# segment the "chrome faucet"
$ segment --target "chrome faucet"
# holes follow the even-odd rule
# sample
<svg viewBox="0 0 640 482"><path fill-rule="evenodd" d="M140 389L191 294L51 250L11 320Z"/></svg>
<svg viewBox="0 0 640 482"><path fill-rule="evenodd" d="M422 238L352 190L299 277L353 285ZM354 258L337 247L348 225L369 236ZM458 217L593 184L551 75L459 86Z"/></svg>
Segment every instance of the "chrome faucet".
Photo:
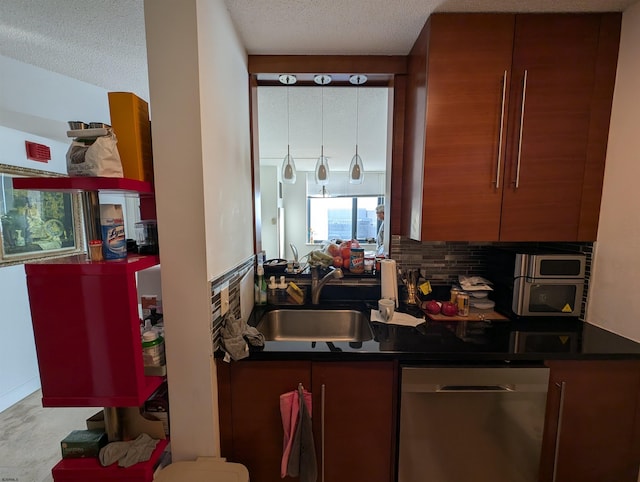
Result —
<svg viewBox="0 0 640 482"><path fill-rule="evenodd" d="M311 266L310 269L312 277L311 280L311 296L312 304L315 305L319 304L319 300L321 291L325 284L329 282L333 278L339 279L344 277L342 270L339 268L329 267L330 271L321 279L319 277L319 266Z"/></svg>

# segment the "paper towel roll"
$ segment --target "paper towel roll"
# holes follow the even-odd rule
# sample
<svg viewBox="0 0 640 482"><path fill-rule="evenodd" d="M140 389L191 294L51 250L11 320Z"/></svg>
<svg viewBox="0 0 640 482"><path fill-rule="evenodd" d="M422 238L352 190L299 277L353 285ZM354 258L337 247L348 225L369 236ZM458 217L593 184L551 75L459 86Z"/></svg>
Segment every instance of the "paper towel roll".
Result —
<svg viewBox="0 0 640 482"><path fill-rule="evenodd" d="M397 272L395 260L389 259L383 259L381 262L381 297L393 300L396 302L396 307L398 307L398 295Z"/></svg>

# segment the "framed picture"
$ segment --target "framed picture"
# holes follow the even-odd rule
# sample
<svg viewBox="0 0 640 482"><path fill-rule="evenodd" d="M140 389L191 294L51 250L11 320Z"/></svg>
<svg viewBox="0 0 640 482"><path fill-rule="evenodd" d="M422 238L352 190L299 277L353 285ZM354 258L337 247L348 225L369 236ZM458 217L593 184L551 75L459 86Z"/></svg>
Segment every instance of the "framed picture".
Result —
<svg viewBox="0 0 640 482"><path fill-rule="evenodd" d="M0 266L21 263L36 259L84 252L84 241L82 231L81 209L79 194L58 192L49 192L33 190L14 190L12 181L14 177L53 176L61 176L58 174L0 164Z"/></svg>

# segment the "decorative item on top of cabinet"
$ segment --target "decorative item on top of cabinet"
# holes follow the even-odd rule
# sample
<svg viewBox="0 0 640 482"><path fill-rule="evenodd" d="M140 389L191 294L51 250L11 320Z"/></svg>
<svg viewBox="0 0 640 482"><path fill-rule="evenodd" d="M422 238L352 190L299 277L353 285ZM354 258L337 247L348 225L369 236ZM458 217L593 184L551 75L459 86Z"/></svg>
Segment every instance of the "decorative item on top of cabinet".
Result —
<svg viewBox="0 0 640 482"><path fill-rule="evenodd" d="M640 360L566 361L557 360L546 362L551 369L539 477L540 482L637 482L640 464Z"/></svg>
<svg viewBox="0 0 640 482"><path fill-rule="evenodd" d="M403 228L411 238L428 241L593 241L596 236L610 113L616 69L621 17L617 12L587 14L434 14L429 19L410 53L407 98L403 211Z"/></svg>

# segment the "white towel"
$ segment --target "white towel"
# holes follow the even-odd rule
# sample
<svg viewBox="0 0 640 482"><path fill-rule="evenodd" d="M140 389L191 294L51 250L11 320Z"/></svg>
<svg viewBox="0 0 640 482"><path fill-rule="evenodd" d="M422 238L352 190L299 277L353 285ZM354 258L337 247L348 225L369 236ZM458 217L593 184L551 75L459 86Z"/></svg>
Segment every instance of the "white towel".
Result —
<svg viewBox="0 0 640 482"><path fill-rule="evenodd" d="M384 320L377 309L371 309L370 320L373 321L389 324L414 327L420 324L425 322L425 319L415 317L406 313L394 312L392 319L388 322Z"/></svg>

